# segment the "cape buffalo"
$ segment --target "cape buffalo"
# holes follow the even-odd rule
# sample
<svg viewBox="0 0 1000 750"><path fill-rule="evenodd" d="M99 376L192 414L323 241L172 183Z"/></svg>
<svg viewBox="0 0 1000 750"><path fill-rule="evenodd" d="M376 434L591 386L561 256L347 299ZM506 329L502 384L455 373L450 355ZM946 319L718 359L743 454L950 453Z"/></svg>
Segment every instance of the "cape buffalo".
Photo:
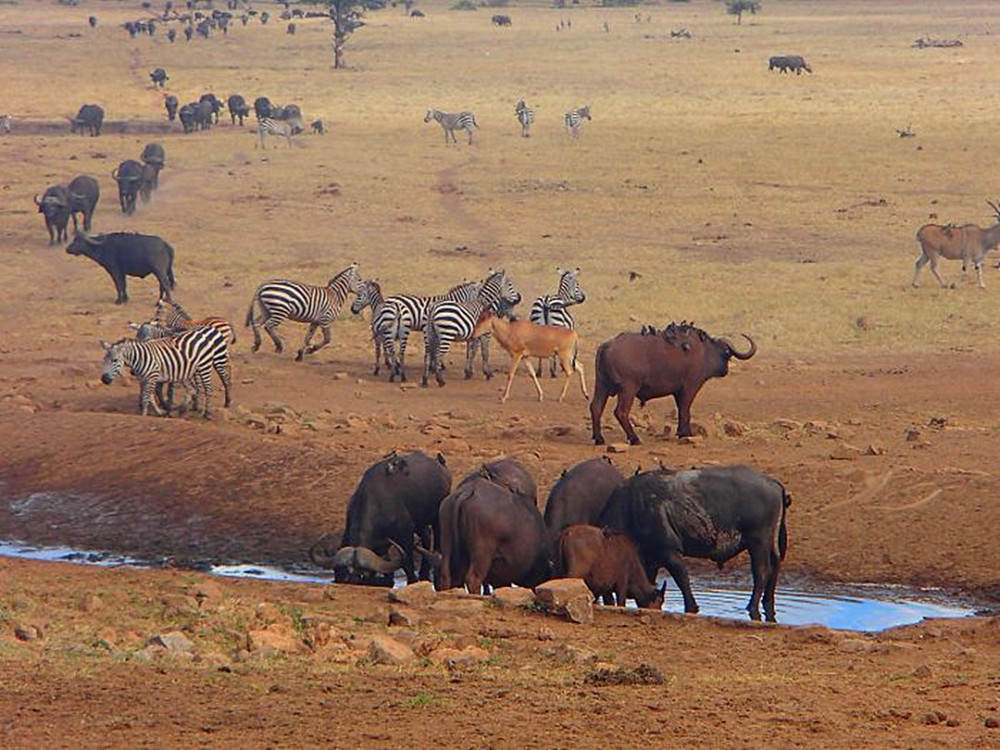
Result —
<svg viewBox="0 0 1000 750"><path fill-rule="evenodd" d="M85 104L79 110L75 118L71 119L71 132L83 134L85 129L89 130L92 138L100 135L104 117L104 110L98 105Z"/></svg>
<svg viewBox="0 0 1000 750"><path fill-rule="evenodd" d="M417 580L414 558L414 534L421 535L425 547L432 546L429 531L437 537L439 505L450 491L452 478L443 457L431 458L420 451L401 456L393 453L368 468L348 503L345 531L340 540L340 547L335 553L330 549L326 539L321 539L310 551L311 560L324 567L334 568L337 582L375 582L391 585L393 572L402 566L410 583ZM429 578L430 561L425 554L421 564L421 578Z"/></svg>
<svg viewBox="0 0 1000 750"><path fill-rule="evenodd" d="M666 581L659 591L649 580L640 560L635 544L623 532L600 528L590 525L571 525L564 529L558 539L556 556L560 571L566 577L583 579L595 597L603 597L605 605L610 604L610 596L614 594L617 606L624 607L628 598L633 598L640 608L658 609L662 607Z"/></svg>
<svg viewBox="0 0 1000 750"><path fill-rule="evenodd" d="M167 33L167 37L170 43L174 43L176 38L176 29L169 29Z"/></svg>
<svg viewBox="0 0 1000 750"><path fill-rule="evenodd" d="M89 16L88 21L89 24L91 28L96 28L98 24L98 20L96 16Z"/></svg>
<svg viewBox="0 0 1000 750"><path fill-rule="evenodd" d="M511 18L507 15L500 14L496 14L492 16L491 23L496 26L511 26Z"/></svg>
<svg viewBox="0 0 1000 750"><path fill-rule="evenodd" d="M136 204L136 198L143 181L143 165L139 162L131 159L122 162L110 175L118 184L120 203L123 213L130 215L134 213Z"/></svg>
<svg viewBox="0 0 1000 750"><path fill-rule="evenodd" d="M670 395L674 397L678 412L678 437L691 436L690 410L692 402L707 379L726 376L730 357L746 361L756 353L756 345L750 337L743 334L751 344L748 352L738 352L726 338L713 338L704 331L686 322L679 324L672 323L656 335L623 333L599 346L596 354L594 394L590 406L594 444L604 444L601 426L601 417L610 396L617 395L618 399L614 414L627 435L629 443L635 445L641 442L629 419L632 402L637 398L643 407L648 400Z"/></svg>
<svg viewBox="0 0 1000 750"><path fill-rule="evenodd" d="M35 195L34 200L38 208L38 213L43 214L46 227L50 238L49 246L67 240L67 227L70 217L70 200L67 187L62 185L55 185L47 188L41 200Z"/></svg>
<svg viewBox="0 0 1000 750"><path fill-rule="evenodd" d="M773 56L769 58L769 70L779 69L780 73L786 73L790 70L795 72L799 76L803 70L812 73L811 69L802 56L795 55L789 56Z"/></svg>
<svg viewBox="0 0 1000 750"><path fill-rule="evenodd" d="M180 108L178 115L182 125L184 133L191 133L195 128L196 121L195 118L197 104L188 103Z"/></svg>
<svg viewBox="0 0 1000 750"><path fill-rule="evenodd" d="M212 102L208 100L203 100L190 104L194 109L194 121L200 130L205 130L210 129L213 123L213 115L214 107Z"/></svg>
<svg viewBox="0 0 1000 750"><path fill-rule="evenodd" d="M254 100L254 108L255 114L258 120L268 117L271 117L272 105L268 98L262 96Z"/></svg>
<svg viewBox="0 0 1000 750"><path fill-rule="evenodd" d="M596 525L611 495L626 479L605 455L583 461L564 471L549 493L544 513L544 521L554 542L566 527L576 524Z"/></svg>
<svg viewBox="0 0 1000 750"><path fill-rule="evenodd" d="M235 125L238 117L239 125L243 126L244 122L244 118L249 116L249 108L243 96L238 94L233 94L228 97L227 103L231 118L232 124Z"/></svg>
<svg viewBox="0 0 1000 750"><path fill-rule="evenodd" d="M76 213L82 213L84 231L90 231L93 214L99 199L100 192L97 180L89 176L81 175L74 178L68 185L69 204L75 232L78 228Z"/></svg>
<svg viewBox="0 0 1000 750"><path fill-rule="evenodd" d="M152 198L152 193L156 186L157 175L157 171L156 167L150 164L143 164L142 167L141 179L138 190L140 198L144 204L148 204Z"/></svg>
<svg viewBox="0 0 1000 750"><path fill-rule="evenodd" d="M193 29L190 24L184 27L184 32L185 38L187 42L190 42L193 34Z"/></svg>
<svg viewBox="0 0 1000 750"><path fill-rule="evenodd" d="M747 608L752 619L759 620L762 594L767 621L775 621L774 596L779 570L787 548L786 515L790 500L783 486L777 481L746 466L713 466L681 472L664 469L637 474L614 492L601 518L601 524L624 532L635 541L649 577L653 578L660 566L666 567L682 592L686 612L694 613L698 611L682 556L708 558L720 565L745 550L749 552L753 577L753 592Z"/></svg>
<svg viewBox="0 0 1000 750"><path fill-rule="evenodd" d="M122 304L128 301L126 286L126 276L143 278L154 273L159 283L161 298L171 299L170 290L174 288L175 282L172 268L174 251L170 245L157 236L118 232L100 235L90 235L79 231L67 248L67 254L87 256L103 267L113 279L117 293L116 304Z"/></svg>
<svg viewBox="0 0 1000 750"><path fill-rule="evenodd" d="M165 151L162 145L156 142L146 144L139 159L147 166L153 169L151 184L151 189L158 189L158 174L165 165Z"/></svg>
<svg viewBox="0 0 1000 750"><path fill-rule="evenodd" d="M206 93L201 96L198 103L205 102L209 102L211 107L213 122L217 124L219 114L225 106L223 102L216 97L213 93Z"/></svg>
<svg viewBox="0 0 1000 750"><path fill-rule="evenodd" d="M179 102L176 96L171 94L164 94L164 103L169 121L174 121L176 117L178 108Z"/></svg>
<svg viewBox="0 0 1000 750"><path fill-rule="evenodd" d="M467 478L481 476L508 489L513 494L533 507L537 507L537 485L534 479L521 463L511 458L503 458L483 464L478 471L471 474Z"/></svg>
<svg viewBox="0 0 1000 750"><path fill-rule="evenodd" d="M149 75L154 85L163 88L166 82L169 78L166 72L163 68L155 68Z"/></svg>

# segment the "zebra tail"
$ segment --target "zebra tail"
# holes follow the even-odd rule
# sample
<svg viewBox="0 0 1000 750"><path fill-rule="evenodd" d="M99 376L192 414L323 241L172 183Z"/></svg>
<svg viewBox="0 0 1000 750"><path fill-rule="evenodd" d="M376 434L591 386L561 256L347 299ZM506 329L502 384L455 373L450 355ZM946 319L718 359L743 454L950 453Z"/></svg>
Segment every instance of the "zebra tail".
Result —
<svg viewBox="0 0 1000 750"><path fill-rule="evenodd" d="M476 121L474 114L472 116L472 122L475 128L479 128L478 124Z"/></svg>
<svg viewBox="0 0 1000 750"><path fill-rule="evenodd" d="M250 304L245 320L245 327L249 327L252 325L254 313L254 305L258 300L258 294L255 292ZM233 339L235 342L235 333Z"/></svg>

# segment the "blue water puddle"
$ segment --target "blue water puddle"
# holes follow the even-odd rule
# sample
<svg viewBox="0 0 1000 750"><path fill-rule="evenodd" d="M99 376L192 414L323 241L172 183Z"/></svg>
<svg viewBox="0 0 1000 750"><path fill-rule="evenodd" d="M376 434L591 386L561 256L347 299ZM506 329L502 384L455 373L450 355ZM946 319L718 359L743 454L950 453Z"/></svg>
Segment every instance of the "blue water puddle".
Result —
<svg viewBox="0 0 1000 750"><path fill-rule="evenodd" d="M791 577L785 586L779 581L776 602L778 623L785 625L820 625L835 629L874 632L919 622L926 618L954 618L972 616L979 609L972 604L955 599L938 590L871 584L822 584ZM154 567L147 561L114 553L79 550L67 547L39 547L11 542L0 542L0 556L34 560L105 566ZM751 587L749 580L720 586L718 580L707 576L695 575L690 582L702 615L741 620L748 619L745 607L750 595ZM205 571L219 576L290 583L326 584L332 582L333 574L308 568L290 569L251 563L212 564ZM668 584L663 612L683 613L682 599L672 580L667 578ZM400 571L395 580L395 587L405 586L405 578ZM630 599L627 606L634 608L635 604Z"/></svg>

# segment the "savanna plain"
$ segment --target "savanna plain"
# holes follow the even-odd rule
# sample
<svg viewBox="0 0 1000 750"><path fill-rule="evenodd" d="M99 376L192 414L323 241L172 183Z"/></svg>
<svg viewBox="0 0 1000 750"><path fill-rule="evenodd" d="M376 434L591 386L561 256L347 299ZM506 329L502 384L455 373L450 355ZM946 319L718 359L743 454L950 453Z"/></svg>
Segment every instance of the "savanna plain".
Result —
<svg viewBox="0 0 1000 750"><path fill-rule="evenodd" d="M426 18L408 18L401 7L373 11L345 47L347 70L331 70L330 21L307 18L288 36L277 5L259 4L273 19L189 42L126 34L119 24L148 16L137 2L0 3L0 107L14 117L0 147L0 539L114 552L166 563L153 569L89 567L0 557L0 739L3 747L594 747L1000 747L1000 707L1000 565L997 385L1000 277L988 262L983 291L971 279L942 290L927 272L911 289L917 229L927 221L990 224L997 189L994 156L1000 20L994 2L766 2L738 26L718 2L697 1L622 8L507 6L511 28L490 25L491 8L462 12L438 2L418 3ZM587 302L575 309L589 384L596 345L620 331L688 319L716 335L751 334L760 353L705 386L693 409L701 437L679 443L671 401L654 401L632 413L644 443L611 456L620 469L744 462L781 479L792 495L782 584L798 580L933 586L976 603L986 614L869 634L598 608L593 625L576 625L540 612L441 593L432 604L390 605L382 588L221 579L197 571L207 563L231 560L302 567L317 536L342 528L347 499L365 468L391 449L444 453L456 478L499 455L515 456L536 475L542 498L565 466L604 452L591 444L587 404L574 388L562 404L548 376L541 404L523 373L501 406L502 377L462 379L462 346L451 353L444 387L419 388L422 337L411 340L407 385L372 376L369 322L344 311L333 327L333 343L300 363L292 360L305 326L285 323L286 353L252 352L243 320L256 285L275 276L320 284L354 261L387 292L435 293L503 266L526 300L555 291L557 267L578 267ZM136 381L100 384L100 342L128 336L127 322L147 319L157 298L155 281L129 279L130 303L116 307L110 279L93 263L50 246L31 197L78 174L95 175L103 191L93 230L159 234L175 248L176 298L193 316L222 315L234 323L234 406L205 419L139 417ZM147 74L162 66L182 104L208 91L296 104L328 130L257 148L249 123L182 135ZM153 202L124 217L109 172L156 139L168 155ZM438 124L422 122L427 108L476 112L475 142L446 145ZM103 105L108 123L100 138L70 135L67 120L84 102ZM767 71L773 54L803 54L814 72L797 76ZM659 684L605 684L602 663L625 676L660 670ZM587 104L593 116L575 140L564 131L563 112ZM537 115L531 138L521 138L513 106L523 96ZM376 657L388 635L416 656L397 665ZM960 38L962 47L914 49L917 37ZM604 425L610 442L624 439L609 410ZM730 562L719 577L747 569L744 555ZM942 261L946 281L958 275L958 263Z"/></svg>

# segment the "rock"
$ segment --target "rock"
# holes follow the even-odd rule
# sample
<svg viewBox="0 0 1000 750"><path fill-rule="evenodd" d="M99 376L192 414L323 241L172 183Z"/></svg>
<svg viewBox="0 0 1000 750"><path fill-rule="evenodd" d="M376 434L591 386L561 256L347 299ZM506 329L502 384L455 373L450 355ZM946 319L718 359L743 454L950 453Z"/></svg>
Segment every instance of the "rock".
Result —
<svg viewBox="0 0 1000 750"><path fill-rule="evenodd" d="M349 378L349 373L345 371L337 371L332 376L334 380L345 380Z"/></svg>
<svg viewBox="0 0 1000 750"><path fill-rule="evenodd" d="M932 676L932 671L930 667L926 664L922 664L912 671L912 676L920 678L926 678Z"/></svg>
<svg viewBox="0 0 1000 750"><path fill-rule="evenodd" d="M192 651L194 647L194 643L185 635L179 631L171 631L167 633L154 635L147 643L152 646L159 646L165 649L169 652L180 653L188 653Z"/></svg>
<svg viewBox="0 0 1000 750"><path fill-rule="evenodd" d="M874 644L867 640L860 638L845 638L839 645L839 651L846 653L866 653L872 651Z"/></svg>
<svg viewBox="0 0 1000 750"><path fill-rule="evenodd" d="M294 636L288 628L274 624L262 629L251 630L247 634L247 648L252 653L261 653L266 654L275 652L296 653L303 651L305 647L301 640Z"/></svg>
<svg viewBox="0 0 1000 750"><path fill-rule="evenodd" d="M955 718L949 718L946 722L946 726L951 727L956 727L960 726L960 720Z"/></svg>
<svg viewBox="0 0 1000 750"><path fill-rule="evenodd" d="M396 627L415 627L420 623L420 619L408 608L402 607L391 607L389 611L388 620L388 625Z"/></svg>
<svg viewBox="0 0 1000 750"><path fill-rule="evenodd" d="M485 597L474 597L467 595L461 598L445 597L440 596L432 603L431 610L436 613L461 617L469 617L481 613L485 607L487 600Z"/></svg>
<svg viewBox="0 0 1000 750"><path fill-rule="evenodd" d="M372 662L377 664L400 665L408 664L414 660L415 656L412 650L404 644L387 636L377 635L372 638L368 651L368 657Z"/></svg>
<svg viewBox="0 0 1000 750"><path fill-rule="evenodd" d="M425 607L431 604L436 598L436 593L433 584L429 581L422 581L410 584L398 589L391 589L388 594L388 601L403 604L415 607Z"/></svg>
<svg viewBox="0 0 1000 750"><path fill-rule="evenodd" d="M915 442L919 440L921 436L920 430L915 427L911 426L905 430L905 438L907 442Z"/></svg>
<svg viewBox="0 0 1000 750"><path fill-rule="evenodd" d="M607 453L624 453L628 451L630 446L626 443L622 443L612 443L607 445L606 450Z"/></svg>
<svg viewBox="0 0 1000 750"><path fill-rule="evenodd" d="M928 423L928 426L935 429L942 429L948 425L949 421L947 417L943 416L938 416L930 419Z"/></svg>
<svg viewBox="0 0 1000 750"><path fill-rule="evenodd" d="M727 420L723 424L722 428L725 435L729 437L740 437L745 435L749 430L748 426L742 423L731 420Z"/></svg>
<svg viewBox="0 0 1000 750"><path fill-rule="evenodd" d="M534 601L534 594L530 589L524 588L505 587L493 590L492 599L500 604L504 607L523 607L528 605Z"/></svg>
<svg viewBox="0 0 1000 750"><path fill-rule="evenodd" d="M696 437L709 437L709 432L707 428L703 425L696 422L692 422L690 428L691 426L692 435Z"/></svg>
<svg viewBox="0 0 1000 750"><path fill-rule="evenodd" d="M92 593L87 593L82 596L78 602L78 606L81 611L87 613L92 613L96 611L101 607L102 603L99 597Z"/></svg>
<svg viewBox="0 0 1000 750"><path fill-rule="evenodd" d="M800 429L803 425L797 421L785 418L779 418L774 421L774 425L785 430L790 431Z"/></svg>
<svg viewBox="0 0 1000 750"><path fill-rule="evenodd" d="M537 636L538 641L550 641L555 639L555 635L551 628L543 625L539 629Z"/></svg>
<svg viewBox="0 0 1000 750"><path fill-rule="evenodd" d="M883 446L875 444L870 444L865 451L865 455L872 456L881 456L886 454L886 448Z"/></svg>
<svg viewBox="0 0 1000 750"><path fill-rule="evenodd" d="M593 663L597 661L598 657L596 652L587 648L568 645L564 643L557 643L556 645L542 649L543 655L551 657L559 664L567 664L574 663L578 664Z"/></svg>
<svg viewBox="0 0 1000 750"><path fill-rule="evenodd" d="M829 455L830 460L853 460L860 455L860 450L856 447L847 443L841 443L834 448Z"/></svg>
<svg viewBox="0 0 1000 750"><path fill-rule="evenodd" d="M678 437L678 443L685 445L698 445L702 443L704 439L704 437L696 435Z"/></svg>
<svg viewBox="0 0 1000 750"><path fill-rule="evenodd" d="M922 714L920 718L921 723L925 725L935 725L941 723L936 712L927 712Z"/></svg>
<svg viewBox="0 0 1000 750"><path fill-rule="evenodd" d="M554 579L539 585L535 590L535 600L544 606L551 612L565 616L571 621L577 623L593 623L593 595L582 579L574 578L572 579Z"/></svg>
<svg viewBox="0 0 1000 750"><path fill-rule="evenodd" d="M14 626L14 634L17 639L25 642L37 640L43 637L42 631L37 626L20 623Z"/></svg>
<svg viewBox="0 0 1000 750"><path fill-rule="evenodd" d="M453 649L439 649L431 654L431 658L433 662L435 655L443 651L453 651L441 660L448 669L466 669L481 665L489 660L489 653L484 649L477 646L469 646L457 651Z"/></svg>
<svg viewBox="0 0 1000 750"><path fill-rule="evenodd" d="M987 717L984 722L984 726L987 728L996 728L1000 727L1000 720L995 717Z"/></svg>
<svg viewBox="0 0 1000 750"><path fill-rule="evenodd" d="M601 664L595 665L595 669L585 680L588 684L601 686L606 685L661 685L664 681L663 673L657 668L644 662L633 669L629 669L622 667L614 667L610 669Z"/></svg>
<svg viewBox="0 0 1000 750"><path fill-rule="evenodd" d="M200 604L203 604L204 600L220 600L225 596L222 588L217 582L209 580L205 580L196 585L192 590L192 594L198 599Z"/></svg>
<svg viewBox="0 0 1000 750"><path fill-rule="evenodd" d="M257 619L269 623L280 621L284 617L278 607L272 603L268 602L262 602L257 605L255 610Z"/></svg>

